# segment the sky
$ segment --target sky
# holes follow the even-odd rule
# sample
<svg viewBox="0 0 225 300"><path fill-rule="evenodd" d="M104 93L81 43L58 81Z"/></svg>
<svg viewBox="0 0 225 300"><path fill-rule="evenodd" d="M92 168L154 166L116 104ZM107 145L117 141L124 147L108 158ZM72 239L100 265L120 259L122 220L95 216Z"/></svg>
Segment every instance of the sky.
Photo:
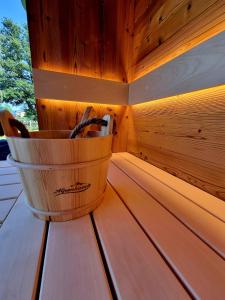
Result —
<svg viewBox="0 0 225 300"><path fill-rule="evenodd" d="M26 12L23 7L21 1L22 0L0 0L0 21L3 17L7 17L10 18L15 22L19 24L23 24L27 22L26 16Z"/></svg>

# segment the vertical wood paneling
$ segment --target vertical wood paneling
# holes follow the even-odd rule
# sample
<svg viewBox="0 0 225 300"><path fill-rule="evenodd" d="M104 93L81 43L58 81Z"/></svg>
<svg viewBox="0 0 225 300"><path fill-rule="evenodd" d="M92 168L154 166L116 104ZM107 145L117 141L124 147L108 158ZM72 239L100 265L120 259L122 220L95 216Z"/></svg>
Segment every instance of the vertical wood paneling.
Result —
<svg viewBox="0 0 225 300"><path fill-rule="evenodd" d="M133 26L129 19L133 17L134 4L134 0L130 1L109 0L105 1L97 0L80 0L76 1L72 0L63 1L59 0L39 0L41 1L30 0L27 4L29 30L30 34L31 49L33 68L42 69L82 75L119 81L126 81L126 65L123 64L124 57L129 57L125 52L129 48L131 31L127 32L127 26Z"/></svg>
<svg viewBox="0 0 225 300"><path fill-rule="evenodd" d="M39 99L37 102L37 107L39 123L40 130L46 129L53 130L72 129L81 119L83 113L85 109L88 104L86 103L66 101L55 100ZM114 118L115 127L113 141L113 152L126 151L127 147L128 124L129 120L129 113L126 106L115 105L97 104L90 104L92 105L97 116L101 117L106 114L112 114Z"/></svg>

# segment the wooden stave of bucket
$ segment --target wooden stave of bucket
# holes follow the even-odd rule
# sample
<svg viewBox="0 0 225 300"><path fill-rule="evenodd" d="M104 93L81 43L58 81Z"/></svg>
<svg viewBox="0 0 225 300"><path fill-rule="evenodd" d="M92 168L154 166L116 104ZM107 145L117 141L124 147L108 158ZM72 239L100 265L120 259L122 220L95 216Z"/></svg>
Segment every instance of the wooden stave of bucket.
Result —
<svg viewBox="0 0 225 300"><path fill-rule="evenodd" d="M112 135L93 138L66 139L71 131L40 131L32 133L31 139L15 137L7 137L12 157L11 162L19 168L24 189L27 197L27 201L33 213L41 219L55 221L67 221L87 214L95 209L102 201L106 184L106 180L109 160L111 153Z"/></svg>

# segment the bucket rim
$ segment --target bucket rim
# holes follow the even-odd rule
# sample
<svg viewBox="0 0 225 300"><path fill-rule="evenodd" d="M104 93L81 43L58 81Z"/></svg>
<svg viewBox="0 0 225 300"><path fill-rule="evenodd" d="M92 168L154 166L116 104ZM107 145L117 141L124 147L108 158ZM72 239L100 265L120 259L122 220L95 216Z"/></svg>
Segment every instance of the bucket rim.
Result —
<svg viewBox="0 0 225 300"><path fill-rule="evenodd" d="M6 139L9 140L25 141L29 143L30 142L35 140L40 141L53 140L51 141L61 140L63 141L68 140L72 141L72 142L84 140L85 141L89 139L94 140L99 139L104 139L109 137L113 137L113 134L109 134L109 135L102 136L84 137L79 137L72 139L68 138L70 137L58 138L59 137L54 138L50 137L51 138L39 137L35 137L25 138L18 136L6 136ZM43 132L62 132L67 132L67 130L60 130L56 131L52 130L52 131L47 130L45 131L43 130ZM34 131L35 133L40 132L42 132L42 131ZM68 132L70 132L69 129Z"/></svg>
<svg viewBox="0 0 225 300"><path fill-rule="evenodd" d="M102 157L96 160L92 160L84 162L80 162L68 164L38 164L22 162L14 160L14 159L10 153L7 157L7 162L16 167L20 169L24 169L41 170L47 170L51 171L56 170L75 169L85 168L99 164L110 159L112 155L112 153L110 153L110 154L104 157Z"/></svg>

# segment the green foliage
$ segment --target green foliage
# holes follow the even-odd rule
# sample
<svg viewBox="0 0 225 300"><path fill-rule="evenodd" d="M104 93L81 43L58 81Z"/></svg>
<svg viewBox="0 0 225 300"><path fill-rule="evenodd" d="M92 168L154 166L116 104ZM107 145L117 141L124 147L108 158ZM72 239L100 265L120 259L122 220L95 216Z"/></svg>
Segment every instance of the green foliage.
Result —
<svg viewBox="0 0 225 300"><path fill-rule="evenodd" d="M32 77L32 73L29 43L27 25L21 26L18 25L8 18L4 18L0 25L0 100L15 105L24 104L26 116L32 119L36 119L35 101Z"/></svg>

